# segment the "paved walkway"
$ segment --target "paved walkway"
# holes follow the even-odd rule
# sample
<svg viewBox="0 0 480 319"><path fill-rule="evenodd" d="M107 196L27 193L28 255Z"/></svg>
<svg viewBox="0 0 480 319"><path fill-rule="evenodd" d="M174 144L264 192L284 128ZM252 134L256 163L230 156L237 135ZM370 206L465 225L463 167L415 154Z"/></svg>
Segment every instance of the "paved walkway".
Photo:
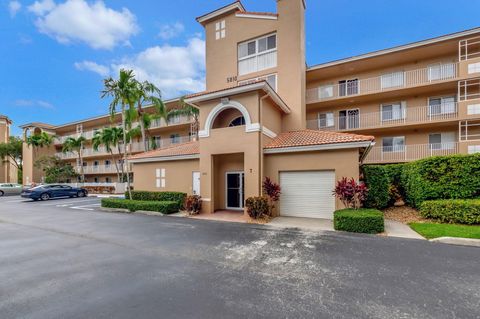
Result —
<svg viewBox="0 0 480 319"><path fill-rule="evenodd" d="M387 236L394 237L406 238L415 239L425 239L420 235L409 227L408 225L395 221L387 219L385 219L385 232Z"/></svg>
<svg viewBox="0 0 480 319"><path fill-rule="evenodd" d="M243 213L243 211L229 211L226 210L222 211L218 211L212 214L202 214L190 216L190 218L208 220L224 221L229 222L233 222L244 223L248 222L250 218Z"/></svg>

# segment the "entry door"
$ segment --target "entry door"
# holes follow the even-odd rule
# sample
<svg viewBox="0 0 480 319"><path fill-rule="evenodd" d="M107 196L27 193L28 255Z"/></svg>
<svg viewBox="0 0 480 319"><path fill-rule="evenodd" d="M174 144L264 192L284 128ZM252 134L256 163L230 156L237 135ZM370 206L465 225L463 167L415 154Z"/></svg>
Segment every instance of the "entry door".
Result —
<svg viewBox="0 0 480 319"><path fill-rule="evenodd" d="M192 187L193 195L200 195L200 172L193 172L192 177Z"/></svg>
<svg viewBox="0 0 480 319"><path fill-rule="evenodd" d="M243 209L244 205L244 172L226 172L226 208L229 209L239 209L237 210Z"/></svg>
<svg viewBox="0 0 480 319"><path fill-rule="evenodd" d="M360 112L359 109L352 109L350 110L345 110L339 111L339 128L342 129L352 129L359 128L360 117L359 119Z"/></svg>

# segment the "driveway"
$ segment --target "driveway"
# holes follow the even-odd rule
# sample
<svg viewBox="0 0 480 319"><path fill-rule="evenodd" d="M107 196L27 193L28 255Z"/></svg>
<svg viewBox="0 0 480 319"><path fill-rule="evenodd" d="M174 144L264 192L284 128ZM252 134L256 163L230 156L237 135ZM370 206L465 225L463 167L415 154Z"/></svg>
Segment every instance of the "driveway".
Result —
<svg viewBox="0 0 480 319"><path fill-rule="evenodd" d="M0 198L0 318L7 318L322 318L480 318L480 249L432 243L424 241L338 233L311 233L292 230L276 230L265 226L176 218L98 212L98 199L69 199L44 202L25 202L16 197Z"/></svg>

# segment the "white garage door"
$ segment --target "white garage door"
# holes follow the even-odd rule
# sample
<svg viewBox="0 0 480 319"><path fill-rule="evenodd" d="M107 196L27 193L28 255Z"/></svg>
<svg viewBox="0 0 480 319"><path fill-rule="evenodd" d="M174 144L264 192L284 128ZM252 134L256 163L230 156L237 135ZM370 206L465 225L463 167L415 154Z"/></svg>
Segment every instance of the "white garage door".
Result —
<svg viewBox="0 0 480 319"><path fill-rule="evenodd" d="M306 171L300 172L280 172L280 183L282 192L280 202L280 215L285 216L320 218L333 219L333 213L335 209L335 198L332 193L335 185L335 171Z"/></svg>

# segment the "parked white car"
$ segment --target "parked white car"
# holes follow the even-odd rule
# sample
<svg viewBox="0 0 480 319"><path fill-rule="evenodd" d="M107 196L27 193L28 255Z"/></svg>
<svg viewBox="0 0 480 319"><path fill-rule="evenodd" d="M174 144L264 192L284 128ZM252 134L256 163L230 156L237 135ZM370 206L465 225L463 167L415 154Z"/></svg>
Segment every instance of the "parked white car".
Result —
<svg viewBox="0 0 480 319"><path fill-rule="evenodd" d="M22 185L18 184L12 184L6 183L4 184L0 184L0 197L4 196L5 195L19 195L22 193L23 187Z"/></svg>

